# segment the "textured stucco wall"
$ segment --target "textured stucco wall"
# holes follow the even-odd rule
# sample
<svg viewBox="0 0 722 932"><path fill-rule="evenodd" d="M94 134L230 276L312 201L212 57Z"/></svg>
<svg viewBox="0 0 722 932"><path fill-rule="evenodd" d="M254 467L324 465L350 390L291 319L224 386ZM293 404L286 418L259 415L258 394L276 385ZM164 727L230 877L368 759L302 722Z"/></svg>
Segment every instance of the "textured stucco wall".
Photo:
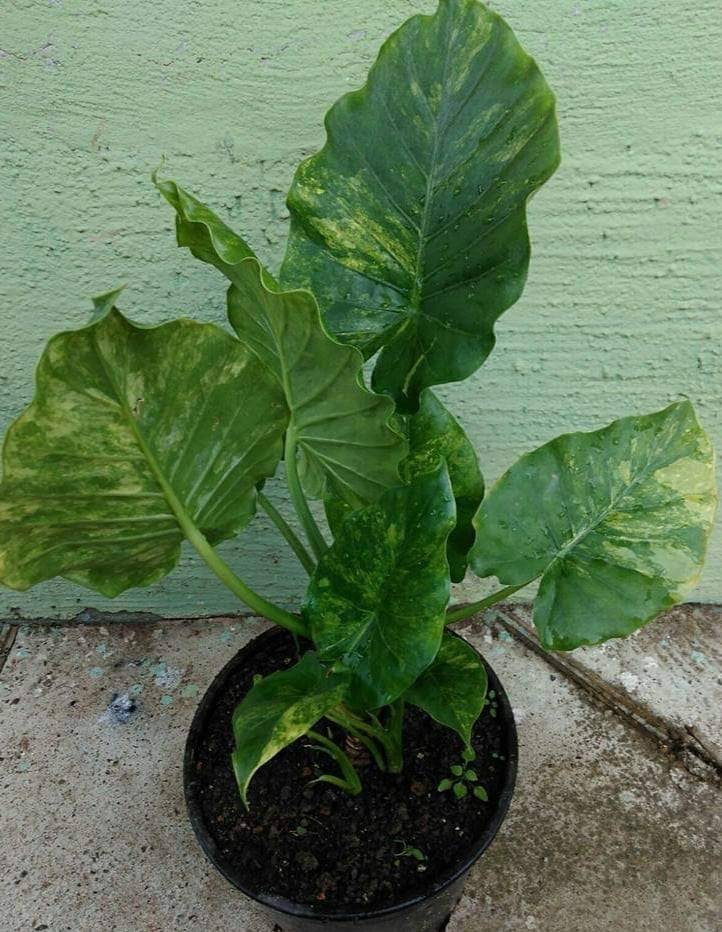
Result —
<svg viewBox="0 0 722 932"><path fill-rule="evenodd" d="M51 333L87 322L88 296L125 281L129 286L122 306L138 320L155 323L184 311L208 320L223 320L224 283L174 246L171 217L147 177L165 153L168 173L198 193L247 235L266 261L279 262L287 220L283 197L297 162L323 142L322 115L338 95L360 84L382 38L410 14L434 9L428 0L174 0L3 0L0 11L0 430L31 399L33 365ZM722 292L719 266L721 182L718 95L722 26L717 0L538 0L494 2L538 59L558 97L565 162L557 175L532 204L530 216L535 254L525 297L498 325L499 347L472 381L445 391L478 447L486 475L492 480L521 453L567 429L592 429L621 414L653 410L686 393L722 450ZM178 571L152 590L135 590L114 604L67 584L50 583L25 594L0 591L0 616L15 610L26 616L73 614L84 606L153 610L169 614L215 612L233 608L234 601L190 555ZM298 591L302 580L266 523L260 520L226 553L254 585L283 600ZM722 600L722 535L718 527L705 577L695 596Z"/></svg>

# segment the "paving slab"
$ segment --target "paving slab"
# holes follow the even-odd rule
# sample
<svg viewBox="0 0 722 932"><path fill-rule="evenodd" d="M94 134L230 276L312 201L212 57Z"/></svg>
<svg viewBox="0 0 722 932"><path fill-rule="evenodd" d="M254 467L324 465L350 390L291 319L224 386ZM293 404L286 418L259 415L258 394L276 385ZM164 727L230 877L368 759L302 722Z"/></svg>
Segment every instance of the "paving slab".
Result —
<svg viewBox="0 0 722 932"><path fill-rule="evenodd" d="M684 604L676 607L626 639L616 639L594 648L583 648L568 654L547 655L538 647L541 654L565 674L574 677L605 698L612 705L628 710L652 730L697 756L697 763L706 763L722 773L722 605ZM529 646L538 645L532 622L532 608L527 604L507 603L477 619L480 623L500 621L511 634L521 635Z"/></svg>
<svg viewBox="0 0 722 932"><path fill-rule="evenodd" d="M40 627L19 629L0 677L0 928L5 932L192 932L271 932L271 926L205 862L185 817L180 776L185 734L200 696L216 672L248 639L264 629L263 621L220 620L146 625L117 624L106 627ZM719 790L710 782L693 776L649 737L627 725L498 626L465 625L463 631L486 654L508 689L519 725L521 758L518 789L509 817L492 848L474 870L448 932L513 932L534 929L562 932L717 932L722 914Z"/></svg>

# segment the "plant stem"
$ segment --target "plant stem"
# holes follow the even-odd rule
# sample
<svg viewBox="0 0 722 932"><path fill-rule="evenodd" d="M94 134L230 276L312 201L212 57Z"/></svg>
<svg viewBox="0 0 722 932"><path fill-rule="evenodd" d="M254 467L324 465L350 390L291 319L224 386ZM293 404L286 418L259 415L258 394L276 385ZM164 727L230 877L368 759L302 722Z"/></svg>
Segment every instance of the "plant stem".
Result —
<svg viewBox="0 0 722 932"><path fill-rule="evenodd" d="M246 585L214 550L205 537L195 526L183 529L187 538L207 565L232 592L255 612L297 635L304 636L308 634L305 624L301 618L290 613L270 602Z"/></svg>
<svg viewBox="0 0 722 932"><path fill-rule="evenodd" d="M254 611L294 633L301 635L307 635L306 625L300 617L291 614L265 599L250 588L239 578L216 552L205 536L196 525L163 472L154 454L130 413L126 411L129 424L144 455L184 535L208 566L233 593Z"/></svg>
<svg viewBox="0 0 722 932"><path fill-rule="evenodd" d="M291 427L286 434L285 460L286 474L289 491L297 514L316 558L320 559L328 548L326 543L310 510L299 479L297 468L297 447L295 435Z"/></svg>
<svg viewBox="0 0 722 932"><path fill-rule="evenodd" d="M315 567L315 562L293 530L267 497L262 493L258 491L258 500L261 506L276 526L297 557L309 576L313 574Z"/></svg>
<svg viewBox="0 0 722 932"><path fill-rule="evenodd" d="M309 730L306 736L320 745L319 750L324 751L335 760L343 775L343 779L328 774L324 774L313 782L327 782L337 786L354 796L359 795L362 791L362 784L357 772L348 756L334 742L317 732Z"/></svg>
<svg viewBox="0 0 722 932"><path fill-rule="evenodd" d="M325 713L325 718L341 727L364 746L371 753L378 768L383 772L387 769L382 753L371 736L371 729L361 729L342 714L339 710Z"/></svg>
<svg viewBox="0 0 722 932"><path fill-rule="evenodd" d="M401 773L403 769L403 724L405 708L405 701L401 697L390 706L390 716L387 731L388 736L387 755L389 762L390 773Z"/></svg>
<svg viewBox="0 0 722 932"><path fill-rule="evenodd" d="M372 723L359 718L355 713L343 706L339 706L333 709L331 713L326 713L327 718L344 728L353 735L360 738L365 736L373 742L377 742L383 749L388 767L379 765L382 770L388 770L394 773L400 773L403 768L403 753L402 730L405 704L403 699L398 699L389 708L389 719L387 727L383 726L376 716L371 715ZM373 755L378 765L377 754Z"/></svg>
<svg viewBox="0 0 722 932"><path fill-rule="evenodd" d="M509 597L534 580L530 580L520 585L507 587L479 601L462 606L458 606L451 609L447 612L445 625L464 620L481 611Z"/></svg>

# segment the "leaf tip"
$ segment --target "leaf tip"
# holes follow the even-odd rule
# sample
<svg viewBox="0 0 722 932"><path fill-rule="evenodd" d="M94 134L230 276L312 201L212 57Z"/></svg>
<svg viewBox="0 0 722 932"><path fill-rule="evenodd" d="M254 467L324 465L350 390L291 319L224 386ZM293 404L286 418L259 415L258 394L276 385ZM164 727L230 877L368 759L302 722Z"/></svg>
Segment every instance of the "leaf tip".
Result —
<svg viewBox="0 0 722 932"><path fill-rule="evenodd" d="M93 307L94 309L92 313L90 323L93 324L105 318L116 305L116 301L127 285L122 284L116 288L92 298Z"/></svg>

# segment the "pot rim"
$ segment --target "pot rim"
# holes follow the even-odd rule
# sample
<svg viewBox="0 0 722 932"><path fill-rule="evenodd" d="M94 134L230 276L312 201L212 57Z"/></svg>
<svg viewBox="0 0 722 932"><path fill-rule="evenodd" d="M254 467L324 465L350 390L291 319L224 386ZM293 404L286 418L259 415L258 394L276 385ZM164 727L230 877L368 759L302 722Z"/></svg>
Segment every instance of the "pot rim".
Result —
<svg viewBox="0 0 722 932"><path fill-rule="evenodd" d="M391 906L363 911L325 911L278 896L251 891L233 871L227 868L215 842L207 827L200 803L195 792L194 750L204 732L207 717L227 680L237 668L243 665L244 656L252 645L261 640L269 640L284 629L274 625L249 641L224 666L214 678L196 709L186 741L183 768L185 801L190 822L200 846L208 859L227 881L242 893L260 905L298 919L322 922L352 922L356 920L381 920L412 909L435 897L467 874L493 841L508 811L515 787L518 765L518 740L513 711L506 692L489 662L477 651L487 670L490 688L495 690L500 717L506 724L507 741L506 768L503 785L492 815L484 831L461 864L446 870L430 881L425 893L415 895ZM454 631L449 631L455 637L462 637Z"/></svg>

